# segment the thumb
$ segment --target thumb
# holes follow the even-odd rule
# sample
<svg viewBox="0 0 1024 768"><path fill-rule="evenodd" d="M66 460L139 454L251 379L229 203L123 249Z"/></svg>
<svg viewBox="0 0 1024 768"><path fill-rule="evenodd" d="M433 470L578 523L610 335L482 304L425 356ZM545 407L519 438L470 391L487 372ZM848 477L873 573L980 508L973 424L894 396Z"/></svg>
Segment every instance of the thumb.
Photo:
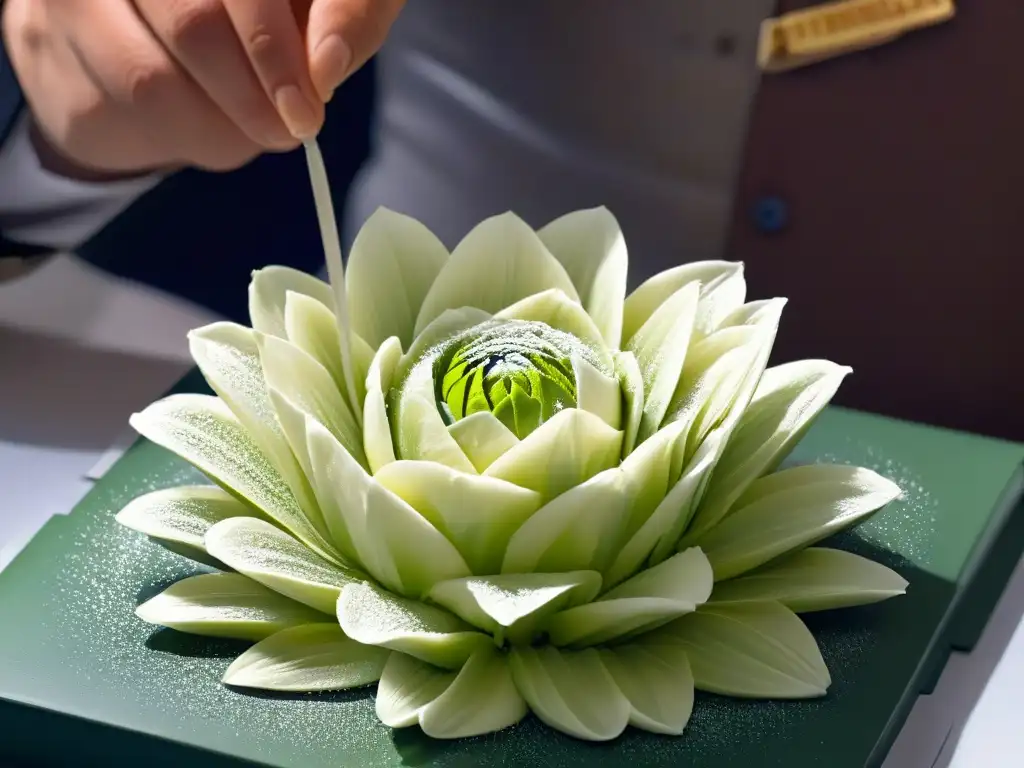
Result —
<svg viewBox="0 0 1024 768"><path fill-rule="evenodd" d="M307 27L307 41L311 78L322 99L326 102L334 90L378 51L383 44L390 29L404 5L404 0L313 0L310 6Z"/></svg>

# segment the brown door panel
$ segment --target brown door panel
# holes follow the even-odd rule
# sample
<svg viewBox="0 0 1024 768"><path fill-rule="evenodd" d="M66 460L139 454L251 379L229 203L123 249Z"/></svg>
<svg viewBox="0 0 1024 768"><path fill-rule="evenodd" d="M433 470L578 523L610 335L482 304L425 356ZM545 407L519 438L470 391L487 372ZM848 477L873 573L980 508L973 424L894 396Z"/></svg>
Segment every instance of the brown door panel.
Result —
<svg viewBox="0 0 1024 768"><path fill-rule="evenodd" d="M856 369L836 401L916 420L1024 439L1024 4L1020 0L978 0L960 3L955 19L871 50L763 78L753 112L736 199L728 257L746 261L752 295L786 295L791 298L777 342L779 359L827 356ZM782 2L783 12L813 3Z"/></svg>

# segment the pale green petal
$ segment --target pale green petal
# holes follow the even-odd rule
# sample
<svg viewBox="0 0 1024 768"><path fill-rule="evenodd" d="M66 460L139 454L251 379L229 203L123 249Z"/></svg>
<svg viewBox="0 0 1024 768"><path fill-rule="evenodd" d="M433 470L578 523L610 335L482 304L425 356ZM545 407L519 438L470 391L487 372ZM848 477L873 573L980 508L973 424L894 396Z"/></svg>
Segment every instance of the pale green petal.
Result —
<svg viewBox="0 0 1024 768"><path fill-rule="evenodd" d="M379 680L390 651L377 647L360 644L348 638L337 624L333 622L304 625L285 629L261 641L238 657L227 669L222 680L224 684L247 688L293 692L334 691L366 686Z"/></svg>
<svg viewBox="0 0 1024 768"><path fill-rule="evenodd" d="M222 401L212 396L179 393L160 400L130 418L130 423L140 434L191 463L220 485L248 502L322 554L332 551L324 535L306 516L286 483L253 442L237 419Z"/></svg>
<svg viewBox="0 0 1024 768"><path fill-rule="evenodd" d="M518 645L531 644L540 623L547 617L565 608L588 603L596 597L601 587L601 575L593 571L575 571L566 573L547 573L515 574L474 577L439 583L427 595L428 599L447 608L466 621L494 636L496 643L503 644L506 637Z"/></svg>
<svg viewBox="0 0 1024 768"><path fill-rule="evenodd" d="M199 562L218 567L224 566L221 562L207 553L204 542L205 532L222 520L239 517L259 517L263 514L216 486L184 486L155 491L135 498L116 515L117 522L150 537L169 549Z"/></svg>
<svg viewBox="0 0 1024 768"><path fill-rule="evenodd" d="M418 720L425 734L433 738L451 739L466 738L499 731L520 721L528 711L526 703L516 688L506 657L491 647L479 651L470 658L447 688L419 711Z"/></svg>
<svg viewBox="0 0 1024 768"><path fill-rule="evenodd" d="M623 397L624 434L622 456L625 457L632 453L636 445L644 406L644 384L641 370L635 356L630 352L617 352L615 356L615 367Z"/></svg>
<svg viewBox="0 0 1024 768"><path fill-rule="evenodd" d="M426 593L434 583L470 575L470 570L452 543L411 506L382 486L356 462L326 428L310 418L306 422L316 487L325 490L323 504L325 518L333 531L343 531L352 543L359 563L380 582L398 593L419 597Z"/></svg>
<svg viewBox="0 0 1024 768"><path fill-rule="evenodd" d="M576 381L577 393L577 407L598 416L613 429L622 429L622 415L623 397L617 377L607 376L577 354L571 360Z"/></svg>
<svg viewBox="0 0 1024 768"><path fill-rule="evenodd" d="M397 336L405 348L411 343L416 319L423 301L435 279L448 259L447 249L429 229L415 219L384 208L378 208L364 223L351 246L346 273L346 284L353 331L366 340L375 349L388 338Z"/></svg>
<svg viewBox="0 0 1024 768"><path fill-rule="evenodd" d="M639 528L620 548L616 559L604 574L606 587L616 585L641 569L664 540L678 541L678 536L673 540L676 531L681 531L689 518L694 500L700 492L714 464L720 444L716 436L712 435L701 448L680 479L657 504L652 514L644 520ZM639 454L639 450L632 455Z"/></svg>
<svg viewBox="0 0 1024 768"><path fill-rule="evenodd" d="M321 303L333 313L334 309L334 299L330 286L323 281L311 275L292 268L280 266L271 266L254 271L249 287L249 311L252 327L259 332L283 338L287 337L286 318L287 293L292 292L305 295Z"/></svg>
<svg viewBox="0 0 1024 768"><path fill-rule="evenodd" d="M644 571L602 596L598 601L565 610L554 616L548 624L551 641L557 645L584 647L626 638L647 632L695 610L696 606L706 601L712 590L713 576L710 565L699 549L694 548L678 554L666 561Z"/></svg>
<svg viewBox="0 0 1024 768"><path fill-rule="evenodd" d="M558 289L550 289L522 299L496 313L495 318L501 320L518 320L542 322L555 329L571 334L586 343L607 365L611 366L611 357L601 332L592 318L579 303Z"/></svg>
<svg viewBox="0 0 1024 768"><path fill-rule="evenodd" d="M311 415L327 427L362 465L366 466L366 459L362 449L362 437L359 425L329 372L312 357L295 345L273 336L261 336L258 340L263 369L277 416L294 452L307 475L311 474L304 430L304 419L295 419L294 410ZM288 404L280 407L282 397Z"/></svg>
<svg viewBox="0 0 1024 768"><path fill-rule="evenodd" d="M391 398L393 407L391 418L396 456L405 459L437 462L459 471L474 474L476 470L449 431L437 407L435 397L432 364L429 359L425 359L413 368L396 397Z"/></svg>
<svg viewBox="0 0 1024 768"><path fill-rule="evenodd" d="M514 214L506 213L485 220L475 227L457 246L435 280L423 302L416 324L417 335L446 310L471 307L494 313L526 297L553 288L562 289L572 300L580 299L563 266L548 251L532 229Z"/></svg>
<svg viewBox="0 0 1024 768"><path fill-rule="evenodd" d="M688 537L693 538L712 528L727 514L738 497L759 477L774 470L791 451L835 393L843 379L852 369L821 360L804 360L767 369L762 377L752 400L740 419L717 465L706 494L687 532Z"/></svg>
<svg viewBox="0 0 1024 768"><path fill-rule="evenodd" d="M697 612L684 617L660 631L666 643L680 643L686 651L697 689L729 696L757 698L794 699L824 696L831 682L830 675L812 635L796 615L779 603L758 603L728 606L705 605ZM661 638L651 638L651 644L661 642Z"/></svg>
<svg viewBox="0 0 1024 768"><path fill-rule="evenodd" d="M583 306L599 327L607 345L613 349L618 349L622 334L623 305L626 292L628 260L626 243L618 223L607 207L599 207L569 213L553 221L538 231L539 238L565 269L581 298Z"/></svg>
<svg viewBox="0 0 1024 768"><path fill-rule="evenodd" d="M632 337L665 301L683 287L694 282L701 283L703 293L707 293L709 285L720 286L738 274L742 277L743 267L741 263L721 261L701 261L681 265L654 275L643 283L626 298L624 305L622 347L625 347Z"/></svg>
<svg viewBox="0 0 1024 768"><path fill-rule="evenodd" d="M637 440L641 443L656 432L663 422L683 370L697 309L699 294L699 283L690 283L668 298L633 336L627 347L636 357L644 384L644 403Z"/></svg>
<svg viewBox="0 0 1024 768"><path fill-rule="evenodd" d="M412 656L430 664L449 669L458 669L475 652L492 644L491 639L444 609L394 595L368 583L345 586L337 606L338 617L342 629L352 639L365 644L379 646Z"/></svg>
<svg viewBox="0 0 1024 768"><path fill-rule="evenodd" d="M631 710L629 720L630 725L653 733L681 735L689 719L694 705L694 683L686 653L680 646L647 644L642 641L599 651L601 659L617 686L630 703Z"/></svg>
<svg viewBox="0 0 1024 768"><path fill-rule="evenodd" d="M602 595L601 600L612 600L642 597L660 597L688 602L694 605L700 605L706 602L711 594L714 586L713 571L706 557L699 548L694 547L679 553L660 563L641 572Z"/></svg>
<svg viewBox="0 0 1024 768"><path fill-rule="evenodd" d="M772 601L777 601L798 613L843 608L879 602L905 593L908 582L896 572L876 562L845 551L823 548L809 548L736 579L719 583L715 588L712 600L714 604Z"/></svg>
<svg viewBox="0 0 1024 768"><path fill-rule="evenodd" d="M862 521L900 495L900 487L872 471L855 467L834 465L806 465L781 471L754 482L738 501L734 512L698 541L714 568L716 580L722 581L741 574L795 549L809 545Z"/></svg>
<svg viewBox="0 0 1024 768"><path fill-rule="evenodd" d="M615 554L626 520L630 498L628 487L620 471L613 467L572 488L546 504L523 524L510 540L501 569L506 574L539 572L550 573L584 570L602 570Z"/></svg>
<svg viewBox="0 0 1024 768"><path fill-rule="evenodd" d="M777 303L787 301L778 297L769 299L758 300L739 305L723 319L717 329L746 325L757 325L778 322L774 319L777 309Z"/></svg>
<svg viewBox="0 0 1024 768"><path fill-rule="evenodd" d="M405 501L425 518L459 550L472 572L476 574L491 574L499 572L506 547L513 534L541 505L540 493L494 478L459 472L441 464L419 461L397 461L382 468L375 477L375 481Z"/></svg>
<svg viewBox="0 0 1024 768"><path fill-rule="evenodd" d="M328 614L333 614L342 588L347 584L361 582L365 577L357 571L341 567L325 561L288 534L267 522L251 518L235 518L215 524L207 533L205 538L206 548L212 555L242 574L285 596Z"/></svg>
<svg viewBox="0 0 1024 768"><path fill-rule="evenodd" d="M406 654L393 652L387 660L379 683L375 700L375 714L385 726L392 728L403 728L417 724L421 710L443 693L455 680L457 673L441 669Z"/></svg>
<svg viewBox="0 0 1024 768"><path fill-rule="evenodd" d="M398 337L391 337L382 343L373 359L366 380L367 395L364 404L363 435L363 447L371 474L375 474L380 468L396 459L388 417L385 393L389 390L397 366L402 353L402 347Z"/></svg>
<svg viewBox="0 0 1024 768"><path fill-rule="evenodd" d="M318 514L316 503L301 466L293 452L278 420L265 381L256 331L233 323L219 322L191 331L188 335L190 352L210 386L232 411L251 438L284 479L307 515L314 519Z"/></svg>
<svg viewBox="0 0 1024 768"><path fill-rule="evenodd" d="M356 411L361 419L362 411L366 397L366 382L373 359L376 351L364 340L353 332L350 337L355 392L354 399Z"/></svg>
<svg viewBox="0 0 1024 768"><path fill-rule="evenodd" d="M490 412L480 411L462 418L448 427L448 431L478 472L482 473L495 461L506 452L518 444L519 440L515 434Z"/></svg>
<svg viewBox="0 0 1024 768"><path fill-rule="evenodd" d="M145 622L199 635L258 641L287 628L303 624L323 622L326 618L323 614L279 594L240 574L217 573L194 576L177 582L135 609L137 616Z"/></svg>
<svg viewBox="0 0 1024 768"><path fill-rule="evenodd" d="M328 370L338 389L343 391L345 385L337 323L334 313L323 303L305 294L289 291L286 296L285 313L286 338L315 359Z"/></svg>
<svg viewBox="0 0 1024 768"><path fill-rule="evenodd" d="M591 649L575 652L565 652L549 646L540 648L515 648L508 657L515 684L534 714L549 726L574 737L592 741L606 741L618 737L628 724L632 707L615 683L596 650Z"/></svg>
<svg viewBox="0 0 1024 768"><path fill-rule="evenodd" d="M673 457L685 437L682 425L672 424L656 433L652 438L641 444L621 462L620 468L626 480L629 496L629 514L622 534L625 540L631 538L652 515L672 487Z"/></svg>
<svg viewBox="0 0 1024 768"><path fill-rule="evenodd" d="M701 297L694 328L695 339L703 338L718 329L734 311L743 305L746 293L746 285L743 264L735 264L734 268L720 275L709 282L702 284Z"/></svg>
<svg viewBox="0 0 1024 768"><path fill-rule="evenodd" d="M597 416L579 409L571 408L559 412L495 461L485 470L485 475L502 479L539 492L545 500L549 500L618 463L622 442L622 433L610 427Z"/></svg>

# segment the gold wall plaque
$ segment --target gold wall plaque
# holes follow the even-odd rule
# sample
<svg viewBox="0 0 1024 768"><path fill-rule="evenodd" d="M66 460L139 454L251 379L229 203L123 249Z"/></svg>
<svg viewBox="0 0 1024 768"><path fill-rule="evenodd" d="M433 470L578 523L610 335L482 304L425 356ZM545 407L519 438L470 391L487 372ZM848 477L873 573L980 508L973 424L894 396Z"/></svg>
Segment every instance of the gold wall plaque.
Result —
<svg viewBox="0 0 1024 768"><path fill-rule="evenodd" d="M955 15L954 0L839 0L765 20L761 26L758 53L758 65L766 72L784 71L886 43L910 31L947 21Z"/></svg>

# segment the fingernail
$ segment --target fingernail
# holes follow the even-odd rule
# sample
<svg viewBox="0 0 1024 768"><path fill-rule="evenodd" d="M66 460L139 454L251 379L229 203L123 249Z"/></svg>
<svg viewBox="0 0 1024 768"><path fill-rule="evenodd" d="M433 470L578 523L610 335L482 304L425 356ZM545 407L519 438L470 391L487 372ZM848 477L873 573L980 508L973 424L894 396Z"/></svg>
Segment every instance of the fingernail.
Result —
<svg viewBox="0 0 1024 768"><path fill-rule="evenodd" d="M329 101L335 89L347 78L352 62L352 54L351 49L345 41L337 34L331 34L322 40L313 51L313 59L316 69L323 74L320 94L324 101Z"/></svg>
<svg viewBox="0 0 1024 768"><path fill-rule="evenodd" d="M289 130L297 139L304 140L315 136L319 128L317 116L313 108L296 85L287 85L279 88L274 95L274 102L281 116Z"/></svg>

